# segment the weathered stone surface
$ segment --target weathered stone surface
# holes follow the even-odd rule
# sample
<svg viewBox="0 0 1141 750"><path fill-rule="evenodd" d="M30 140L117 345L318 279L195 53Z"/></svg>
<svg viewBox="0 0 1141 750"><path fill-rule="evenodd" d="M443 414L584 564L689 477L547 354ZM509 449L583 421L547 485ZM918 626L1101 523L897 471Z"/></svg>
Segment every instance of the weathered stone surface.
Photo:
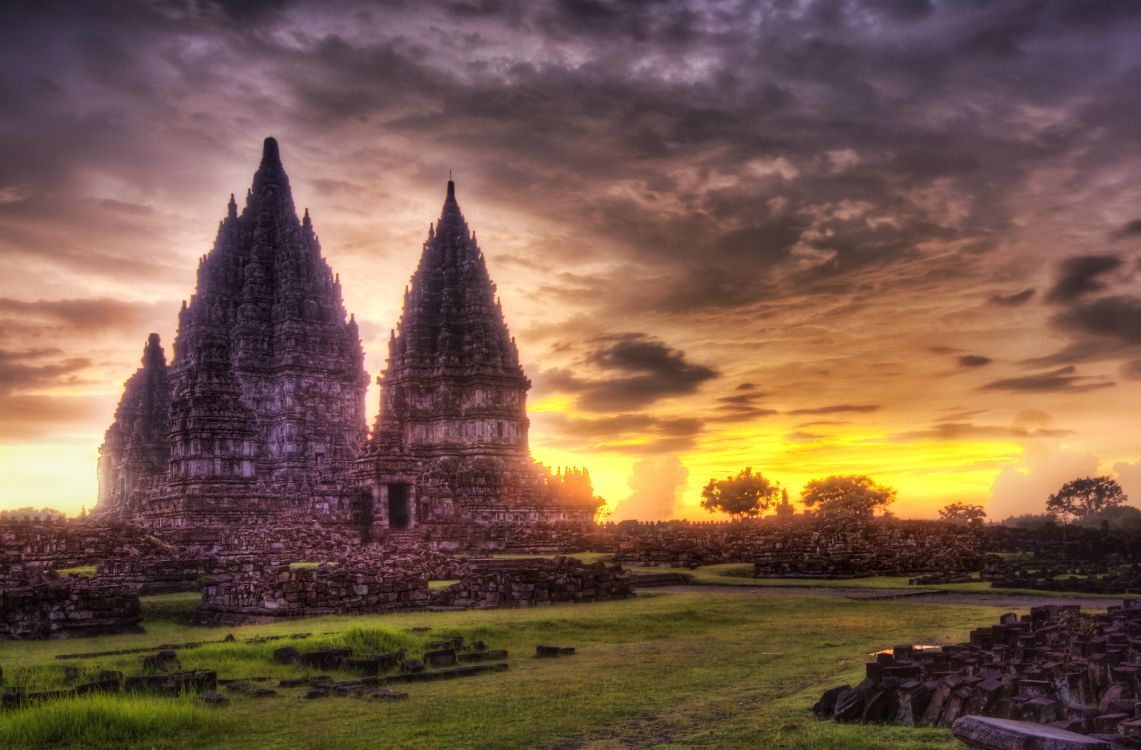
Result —
<svg viewBox="0 0 1141 750"><path fill-rule="evenodd" d="M452 181L439 220L431 229L389 348L388 365L380 379L382 404L372 438L366 443L363 402L367 381L357 323L343 308L340 283L325 261L308 213L299 219L275 139L268 138L241 213L232 196L212 250L200 260L196 290L180 312L171 361L167 366L157 335L148 338L141 369L129 380L101 451L99 518L137 521L151 528L251 525L270 516L309 517L355 529L362 542L383 534L400 541L431 536L437 544L467 545L487 541L485 527L555 522L588 527L599 504L585 470L552 474L530 458L525 400L530 384L521 367L482 254L459 209Z"/></svg>
<svg viewBox="0 0 1141 750"><path fill-rule="evenodd" d="M469 562L460 582L445 590L433 592L433 603L451 606L482 608L517 608L564 602L584 602L626 598L634 595L629 576L620 566L609 566L602 563L587 565L573 558L559 557L552 560L474 560Z"/></svg>
<svg viewBox="0 0 1141 750"><path fill-rule="evenodd" d="M1129 599L1122 605L1110 605L1104 614L1084 614L1075 606L1035 606L1025 616L1003 615L997 625L972 630L970 642L931 648L896 647L890 652L880 652L867 668L867 679L856 688L834 688L823 695L814 708L816 715L850 721L890 721L919 726L959 726L963 717L982 715L1112 739L1112 746L1124 748L1141 740L1140 702L1136 698L1136 665L1141 663L1141 608ZM1022 733L1020 743L1009 747L1038 747L1039 735ZM1111 683L1109 673L1119 680Z"/></svg>
<svg viewBox="0 0 1141 750"><path fill-rule="evenodd" d="M128 632L141 632L141 609L138 595L124 587L75 576L62 577L50 572L23 571L6 575L0 588L0 639L35 639L62 638Z"/></svg>
<svg viewBox="0 0 1141 750"><path fill-rule="evenodd" d="M958 719L952 726L954 736L963 741L973 750L1109 750L1110 745L1103 741L1083 735L1034 723L979 716L966 716Z"/></svg>
<svg viewBox="0 0 1141 750"><path fill-rule="evenodd" d="M357 476L364 489L358 499L358 520L367 535L429 527L448 533L450 526L469 524L510 523L519 525L557 521L589 525L601 501L594 496L587 473L573 471L552 475L530 459L526 395L531 385L520 366L517 348L507 329L482 253L456 202L454 185L451 181L439 221L430 229L418 267L405 294L404 311L390 339L387 366L380 378L381 406L365 455L359 463Z"/></svg>
<svg viewBox="0 0 1141 750"><path fill-rule="evenodd" d="M275 140L266 139L262 160L240 215L232 197L212 250L199 263L197 291L181 309L171 365L165 366L157 337L149 338L143 368L130 380L102 451L99 515L104 518L137 519L155 527L212 524L285 511L325 516L348 513L351 468L365 437L363 400L367 381L357 324L344 311L339 282L325 262L308 214L299 220Z"/></svg>

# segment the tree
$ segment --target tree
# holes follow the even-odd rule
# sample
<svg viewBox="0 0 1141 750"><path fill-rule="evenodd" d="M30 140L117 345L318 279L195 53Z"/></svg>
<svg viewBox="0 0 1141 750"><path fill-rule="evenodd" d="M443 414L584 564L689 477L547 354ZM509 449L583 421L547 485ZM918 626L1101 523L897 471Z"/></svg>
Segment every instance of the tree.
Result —
<svg viewBox="0 0 1141 750"><path fill-rule="evenodd" d="M754 474L750 466L742 471L721 481L711 479L707 485L703 488L701 506L711 512L721 511L727 513L735 520L745 517L756 517L770 506L779 487L758 473Z"/></svg>
<svg viewBox="0 0 1141 750"><path fill-rule="evenodd" d="M953 523L962 524L979 525L986 516L986 511L978 504L967 504L960 502L954 502L945 506L938 511L941 520Z"/></svg>
<svg viewBox="0 0 1141 750"><path fill-rule="evenodd" d="M821 516L831 518L870 518L875 510L884 508L896 499L896 491L892 488L878 484L865 475L847 475L845 476L830 476L824 479L812 480L805 485L801 497L803 504L808 507L816 507Z"/></svg>
<svg viewBox="0 0 1141 750"><path fill-rule="evenodd" d="M782 487L780 490L781 501L775 505L774 509L775 515L781 518L788 518L793 516L796 512L795 507L790 503L787 489Z"/></svg>
<svg viewBox="0 0 1141 750"><path fill-rule="evenodd" d="M1124 505L1128 499L1121 487L1115 480L1106 476L1095 476L1076 479L1066 483L1055 493L1049 496L1046 505L1047 511L1066 519L1079 520L1105 509Z"/></svg>

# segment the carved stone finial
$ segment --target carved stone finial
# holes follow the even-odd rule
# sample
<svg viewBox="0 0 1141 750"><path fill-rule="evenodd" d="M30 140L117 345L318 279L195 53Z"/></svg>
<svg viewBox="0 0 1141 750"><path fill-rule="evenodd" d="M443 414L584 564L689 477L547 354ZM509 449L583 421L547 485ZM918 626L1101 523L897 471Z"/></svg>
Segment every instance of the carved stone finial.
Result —
<svg viewBox="0 0 1141 750"><path fill-rule="evenodd" d="M275 138L268 137L264 140L263 149L262 163L280 163L279 147Z"/></svg>

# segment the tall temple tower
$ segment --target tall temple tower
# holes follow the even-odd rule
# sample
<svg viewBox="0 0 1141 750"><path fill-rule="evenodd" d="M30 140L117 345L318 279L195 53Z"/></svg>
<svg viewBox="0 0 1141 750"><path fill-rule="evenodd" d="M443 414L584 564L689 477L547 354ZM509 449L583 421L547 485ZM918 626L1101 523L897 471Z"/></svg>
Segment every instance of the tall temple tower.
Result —
<svg viewBox="0 0 1141 750"><path fill-rule="evenodd" d="M590 521L598 504L592 496L571 508L558 496L559 482L530 458L526 396L531 384L521 367L515 342L509 333L483 255L459 208L453 181L449 180L440 219L429 231L417 269L405 294L403 314L390 338L387 366L379 378L382 405L357 473L363 489L357 499L356 521L374 532L417 527L446 527L458 524L533 521Z"/></svg>
<svg viewBox="0 0 1141 750"><path fill-rule="evenodd" d="M199 261L196 291L182 306L170 365L155 334L146 343L142 368L131 377L100 451L98 516L138 522L148 526L218 529L267 525L284 520L310 520L357 528L361 537L415 535L443 544L476 545L508 526L539 522L590 523L598 506L585 471L552 474L530 458L526 398L529 386L475 237L463 218L450 180L440 220L431 228L389 346L387 367L379 379L382 404L370 439L365 426L364 399L367 381L357 323L344 311L340 283L324 260L308 211L299 219L275 139L266 138L261 161L241 212L232 195L212 250Z"/></svg>
<svg viewBox="0 0 1141 750"><path fill-rule="evenodd" d="M215 524L240 519L253 521L267 513L293 511L335 516L344 510L351 492L350 473L366 435L363 404L367 381L357 323L344 310L340 284L324 260L308 212L299 220L275 139L266 138L260 164L240 215L232 195L212 250L200 260L196 293L182 306L169 375L169 407L166 426L169 455L165 485L142 501L126 503L112 485L101 491L98 511L125 517L138 516L155 525ZM118 418L102 451L109 464L120 464L111 434L123 431ZM123 404L134 399L129 382Z"/></svg>

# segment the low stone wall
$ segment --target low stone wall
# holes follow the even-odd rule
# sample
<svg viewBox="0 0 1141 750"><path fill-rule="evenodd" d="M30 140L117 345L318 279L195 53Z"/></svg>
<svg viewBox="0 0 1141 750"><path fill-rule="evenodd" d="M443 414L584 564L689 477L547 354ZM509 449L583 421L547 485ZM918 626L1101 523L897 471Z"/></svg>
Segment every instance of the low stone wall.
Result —
<svg viewBox="0 0 1141 750"><path fill-rule="evenodd" d="M75 576L61 577L52 573L29 572L8 577L0 590L0 639L38 639L63 638L127 632L142 632L139 595L124 587Z"/></svg>
<svg viewBox="0 0 1141 750"><path fill-rule="evenodd" d="M97 526L74 520L47 524L22 522L0 522L0 575L11 569L52 569L94 564L100 560L119 554L124 550L146 544L146 534L138 528L123 525Z"/></svg>
<svg viewBox="0 0 1141 750"><path fill-rule="evenodd" d="M603 563L587 565L571 558L558 557L552 560L474 560L468 562L468 572L458 584L433 594L433 602L442 605L485 609L526 607L564 602L586 602L628 598L634 595L630 577L620 566L608 566Z"/></svg>
<svg viewBox="0 0 1141 750"><path fill-rule="evenodd" d="M1131 600L1108 608L1106 614L1082 614L1076 606L1034 607L1027 616L1003 615L998 624L972 631L970 642L930 649L901 646L878 654L875 661L867 664L865 680L855 687L843 686L827 691L813 709L818 716L851 722L898 723L917 726L950 726L958 717L970 714L1040 723L1114 742L1113 747L1139 747L1128 742L1141 736L1141 685L1141 607Z"/></svg>
<svg viewBox="0 0 1141 750"><path fill-rule="evenodd" d="M331 614L361 614L397 611L424 606L429 602L428 580L422 567L397 557L380 565L363 565L350 560L337 564L323 564L315 568L292 570L286 565L272 567L264 571L239 571L213 576L204 581L203 598L194 619L199 624L214 625L273 622L281 619Z"/></svg>
<svg viewBox="0 0 1141 750"><path fill-rule="evenodd" d="M873 520L842 523L803 518L785 519L768 518L727 524L693 524L677 522L658 524L619 524L615 559L620 562L643 565L686 567L722 563L753 563L755 575L762 577L851 577L875 575L900 575L933 571L976 570L981 568L987 533L982 529L928 521Z"/></svg>

